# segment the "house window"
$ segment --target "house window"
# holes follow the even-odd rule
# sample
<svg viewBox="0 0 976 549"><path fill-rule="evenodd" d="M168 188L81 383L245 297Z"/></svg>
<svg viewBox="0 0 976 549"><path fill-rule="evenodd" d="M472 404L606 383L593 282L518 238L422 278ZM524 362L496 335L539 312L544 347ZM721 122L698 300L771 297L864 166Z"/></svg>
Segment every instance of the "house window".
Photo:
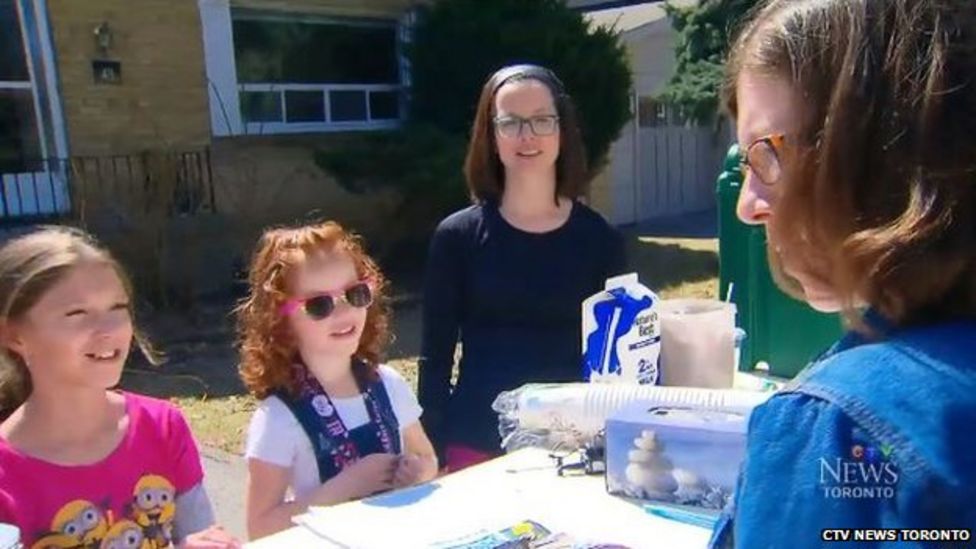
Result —
<svg viewBox="0 0 976 549"><path fill-rule="evenodd" d="M231 12L234 54L241 113L248 133L267 133L391 127L401 119L400 74L396 21L355 20L272 13L234 8Z"/></svg>
<svg viewBox="0 0 976 549"><path fill-rule="evenodd" d="M28 172L32 165L40 162L42 156L34 100L34 91L27 63L17 10L13 0L0 0L0 174Z"/></svg>
<svg viewBox="0 0 976 549"><path fill-rule="evenodd" d="M61 159L67 152L59 101L49 91L56 88L48 26L43 2L27 0L0 0L0 225L14 218L31 219L57 215L70 209L66 172Z"/></svg>

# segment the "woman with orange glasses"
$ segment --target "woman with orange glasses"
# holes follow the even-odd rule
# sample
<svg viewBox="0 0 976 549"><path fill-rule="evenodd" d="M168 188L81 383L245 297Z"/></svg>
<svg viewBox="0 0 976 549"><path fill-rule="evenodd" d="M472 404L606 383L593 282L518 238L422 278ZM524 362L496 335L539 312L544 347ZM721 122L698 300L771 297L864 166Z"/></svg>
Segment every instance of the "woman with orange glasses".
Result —
<svg viewBox="0 0 976 549"><path fill-rule="evenodd" d="M862 529L837 533L854 541L871 528L871 539L901 544L938 536L940 547L968 541L976 522L976 441L968 434L976 423L976 4L970 0L772 0L744 27L729 60L727 105L744 148L745 180L737 208L742 221L766 227L770 262L780 286L820 311L844 312L853 329L751 416L746 457L734 501L715 531L712 547L775 548L820 547L840 529Z"/></svg>

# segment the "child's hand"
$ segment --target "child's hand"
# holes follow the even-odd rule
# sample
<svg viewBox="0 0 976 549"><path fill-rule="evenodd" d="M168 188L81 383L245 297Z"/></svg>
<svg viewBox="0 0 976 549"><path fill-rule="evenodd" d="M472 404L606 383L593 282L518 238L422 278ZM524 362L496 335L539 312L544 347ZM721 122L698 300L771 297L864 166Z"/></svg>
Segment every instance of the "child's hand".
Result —
<svg viewBox="0 0 976 549"><path fill-rule="evenodd" d="M342 484L344 496L352 500L359 499L379 492L388 490L393 487L394 475L397 469L398 456L393 454L379 453L366 456L344 469L336 478Z"/></svg>
<svg viewBox="0 0 976 549"><path fill-rule="evenodd" d="M395 487L401 488L415 484L421 480L426 468L425 458L416 454L404 454L399 460L394 477L393 483Z"/></svg>
<svg viewBox="0 0 976 549"><path fill-rule="evenodd" d="M237 549L241 548L241 543L229 533L219 526L212 526L204 530L187 536L179 546L180 549Z"/></svg>

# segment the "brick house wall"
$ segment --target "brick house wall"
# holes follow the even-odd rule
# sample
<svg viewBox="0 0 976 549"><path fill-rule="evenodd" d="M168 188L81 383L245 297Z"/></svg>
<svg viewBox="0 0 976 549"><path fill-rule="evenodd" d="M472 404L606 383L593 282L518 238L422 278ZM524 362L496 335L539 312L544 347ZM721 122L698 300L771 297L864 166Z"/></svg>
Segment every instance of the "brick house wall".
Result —
<svg viewBox="0 0 976 549"><path fill-rule="evenodd" d="M210 143L209 115L201 27L196 0L140 0L136 5L126 0L49 0L49 14L56 56L70 150L75 156L128 154L148 149L169 148L185 149L204 146ZM91 61L102 58L121 62L121 82L117 84L95 84ZM94 31L101 23L107 23L114 42L104 56L96 45Z"/></svg>

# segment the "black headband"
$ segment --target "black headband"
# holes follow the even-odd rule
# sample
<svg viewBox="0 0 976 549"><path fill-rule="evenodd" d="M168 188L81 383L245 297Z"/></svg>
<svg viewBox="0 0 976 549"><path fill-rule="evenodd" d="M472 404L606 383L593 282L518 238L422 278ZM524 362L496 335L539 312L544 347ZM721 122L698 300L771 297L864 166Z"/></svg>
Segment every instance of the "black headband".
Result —
<svg viewBox="0 0 976 549"><path fill-rule="evenodd" d="M533 79L538 80L546 84L556 96L565 95L564 85L560 79L550 70L542 66L529 64L518 64L504 67L496 72L493 76L495 83L492 90L493 95L505 84L514 81L526 79Z"/></svg>

